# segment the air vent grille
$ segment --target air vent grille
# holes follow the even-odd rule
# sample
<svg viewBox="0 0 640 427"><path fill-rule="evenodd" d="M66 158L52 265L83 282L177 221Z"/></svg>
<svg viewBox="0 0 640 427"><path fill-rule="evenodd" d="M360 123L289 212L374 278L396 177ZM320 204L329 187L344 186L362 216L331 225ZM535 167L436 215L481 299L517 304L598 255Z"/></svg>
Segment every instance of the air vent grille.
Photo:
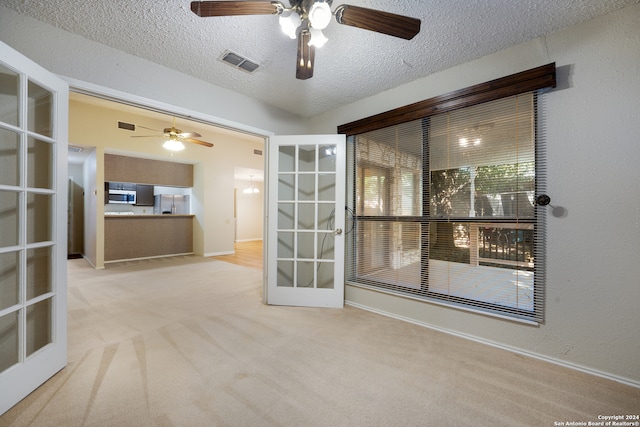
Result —
<svg viewBox="0 0 640 427"><path fill-rule="evenodd" d="M68 152L77 153L79 153L83 151L83 148L78 146L70 145L68 145Z"/></svg>
<svg viewBox="0 0 640 427"><path fill-rule="evenodd" d="M218 59L234 67L249 73L253 73L259 68L258 64L249 60L238 54L231 51L227 50Z"/></svg>
<svg viewBox="0 0 640 427"><path fill-rule="evenodd" d="M135 125L129 123L118 121L118 128L133 131L135 131Z"/></svg>

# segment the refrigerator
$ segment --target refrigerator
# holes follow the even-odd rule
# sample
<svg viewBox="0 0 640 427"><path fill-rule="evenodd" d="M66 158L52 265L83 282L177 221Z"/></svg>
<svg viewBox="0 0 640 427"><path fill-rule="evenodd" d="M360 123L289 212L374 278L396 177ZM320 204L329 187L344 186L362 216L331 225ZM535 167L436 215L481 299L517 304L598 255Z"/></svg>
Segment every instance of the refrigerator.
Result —
<svg viewBox="0 0 640 427"><path fill-rule="evenodd" d="M163 194L154 196L154 214L190 214L190 210L189 195L182 195Z"/></svg>

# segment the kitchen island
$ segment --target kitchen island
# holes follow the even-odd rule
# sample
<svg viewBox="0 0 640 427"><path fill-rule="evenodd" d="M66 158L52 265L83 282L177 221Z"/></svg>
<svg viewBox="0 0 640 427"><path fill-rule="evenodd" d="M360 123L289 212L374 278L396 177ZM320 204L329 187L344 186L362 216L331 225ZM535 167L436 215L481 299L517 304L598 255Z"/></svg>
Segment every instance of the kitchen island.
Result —
<svg viewBox="0 0 640 427"><path fill-rule="evenodd" d="M189 254L193 253L193 223L194 215L171 214L173 215L104 215L104 262L110 262L144 258L149 258L174 255Z"/></svg>

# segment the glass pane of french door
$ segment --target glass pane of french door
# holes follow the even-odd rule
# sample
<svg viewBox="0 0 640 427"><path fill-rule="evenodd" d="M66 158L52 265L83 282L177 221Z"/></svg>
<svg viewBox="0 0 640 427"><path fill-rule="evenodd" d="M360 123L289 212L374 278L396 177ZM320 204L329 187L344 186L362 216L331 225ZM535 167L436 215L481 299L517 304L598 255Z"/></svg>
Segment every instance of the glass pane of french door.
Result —
<svg viewBox="0 0 640 427"><path fill-rule="evenodd" d="M66 159L68 110L68 85L61 80L0 42L0 154L0 415L66 365L66 245L64 245L66 220Z"/></svg>
<svg viewBox="0 0 640 427"><path fill-rule="evenodd" d="M267 300L269 304L329 307L343 307L344 209L345 173L344 161L346 146L344 135L315 135L311 136L278 136L270 139L269 164L269 224L267 238L268 249Z"/></svg>

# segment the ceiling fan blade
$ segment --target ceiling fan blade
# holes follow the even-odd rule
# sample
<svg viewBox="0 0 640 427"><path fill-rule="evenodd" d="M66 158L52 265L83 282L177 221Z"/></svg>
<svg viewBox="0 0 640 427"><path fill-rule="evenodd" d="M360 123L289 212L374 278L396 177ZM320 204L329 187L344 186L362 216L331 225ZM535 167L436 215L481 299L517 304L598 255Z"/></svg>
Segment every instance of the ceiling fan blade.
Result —
<svg viewBox="0 0 640 427"><path fill-rule="evenodd" d="M300 33L298 37L298 47L296 69L296 79L305 80L310 78L313 76L313 72L315 56L315 46L311 46L308 44L311 37L310 32L305 30Z"/></svg>
<svg viewBox="0 0 640 427"><path fill-rule="evenodd" d="M348 5L339 5L335 11L336 21L340 24L351 26L409 40L420 32L421 20L414 18L366 8Z"/></svg>
<svg viewBox="0 0 640 427"><path fill-rule="evenodd" d="M160 138L163 136L161 135L133 135L130 137L135 138Z"/></svg>
<svg viewBox="0 0 640 427"><path fill-rule="evenodd" d="M192 137L198 138L202 136L202 135L199 134L194 132L183 132L178 134L178 136L182 138L194 138Z"/></svg>
<svg viewBox="0 0 640 427"><path fill-rule="evenodd" d="M281 13L284 8L283 4L279 2L263 1L191 1L191 11L201 17L227 16L240 15L264 15Z"/></svg>
<svg viewBox="0 0 640 427"><path fill-rule="evenodd" d="M201 145L208 147L213 147L214 145L214 144L207 142L195 139L189 138L184 138L184 142L185 141Z"/></svg>

